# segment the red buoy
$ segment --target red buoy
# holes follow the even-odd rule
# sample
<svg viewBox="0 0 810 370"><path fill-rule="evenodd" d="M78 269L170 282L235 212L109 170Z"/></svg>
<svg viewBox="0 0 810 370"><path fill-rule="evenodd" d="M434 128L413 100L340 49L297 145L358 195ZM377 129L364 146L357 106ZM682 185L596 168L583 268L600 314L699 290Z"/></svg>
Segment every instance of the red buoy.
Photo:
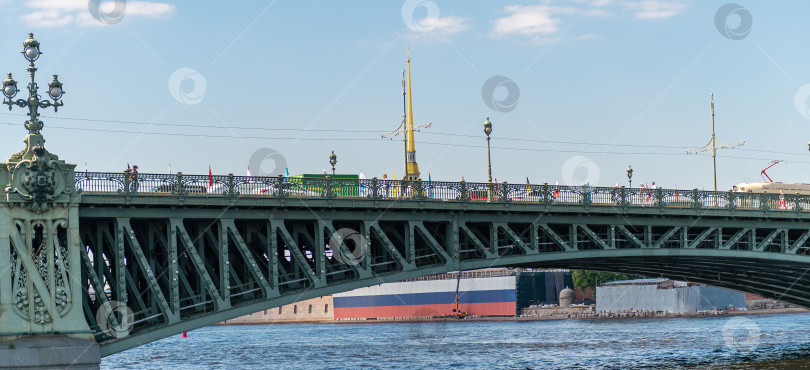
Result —
<svg viewBox="0 0 810 370"><path fill-rule="evenodd" d="M186 338L187 336L187 332L183 332L182 335L183 338Z"/></svg>

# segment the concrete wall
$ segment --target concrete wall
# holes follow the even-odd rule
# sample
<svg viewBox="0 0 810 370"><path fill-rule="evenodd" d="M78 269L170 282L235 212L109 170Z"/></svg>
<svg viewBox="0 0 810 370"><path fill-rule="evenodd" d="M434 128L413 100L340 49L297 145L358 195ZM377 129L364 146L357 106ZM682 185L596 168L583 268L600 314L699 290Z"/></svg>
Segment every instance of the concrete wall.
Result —
<svg viewBox="0 0 810 370"><path fill-rule="evenodd" d="M259 323L282 322L309 321L332 321L334 318L334 308L332 296L325 296L298 302L292 304L269 309L223 322L222 324L246 324Z"/></svg>
<svg viewBox="0 0 810 370"><path fill-rule="evenodd" d="M703 310L724 309L730 305L736 308L745 308L745 294L726 289L707 286L698 286L680 287L669 289L660 289L655 285L628 285L626 286L604 287L597 287L596 311L616 312L630 310L664 311L675 312L694 312Z"/></svg>

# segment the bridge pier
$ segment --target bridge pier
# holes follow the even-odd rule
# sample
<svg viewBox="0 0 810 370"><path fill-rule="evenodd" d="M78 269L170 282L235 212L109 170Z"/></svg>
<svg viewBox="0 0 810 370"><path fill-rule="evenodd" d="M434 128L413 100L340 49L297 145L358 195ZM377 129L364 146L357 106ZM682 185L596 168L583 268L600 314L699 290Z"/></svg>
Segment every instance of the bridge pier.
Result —
<svg viewBox="0 0 810 370"><path fill-rule="evenodd" d="M64 335L28 335L0 342L0 369L23 369L27 368L48 369L98 369L101 359L99 345L93 340L75 338Z"/></svg>

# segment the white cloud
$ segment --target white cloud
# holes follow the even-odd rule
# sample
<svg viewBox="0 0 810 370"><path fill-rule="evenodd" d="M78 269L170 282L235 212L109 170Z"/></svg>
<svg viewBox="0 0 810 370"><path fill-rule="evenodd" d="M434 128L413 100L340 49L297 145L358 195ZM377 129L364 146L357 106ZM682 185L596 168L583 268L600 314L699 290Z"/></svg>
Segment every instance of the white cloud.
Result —
<svg viewBox="0 0 810 370"><path fill-rule="evenodd" d="M446 16L444 17L427 17L419 21L421 29L416 27L408 27L411 32L406 38L413 41L426 41L428 42L440 40L448 36L459 33L469 28L470 19L456 16Z"/></svg>
<svg viewBox="0 0 810 370"><path fill-rule="evenodd" d="M546 5L535 5L529 6L514 5L508 6L503 9L508 15L493 21L493 25L492 34L496 36L516 35L548 35L558 32L561 19L555 15L574 12L575 9L567 7L558 7Z"/></svg>
<svg viewBox="0 0 810 370"><path fill-rule="evenodd" d="M148 17L156 17L172 13L175 9L173 5L166 3L148 2L136 1L134 2L127 3L127 15L140 15Z"/></svg>
<svg viewBox="0 0 810 370"><path fill-rule="evenodd" d="M625 9L633 13L637 19L657 19L668 18L683 13L686 9L686 4L679 1L655 0L642 0L640 1L628 1L623 4Z"/></svg>
<svg viewBox="0 0 810 370"><path fill-rule="evenodd" d="M71 25L88 26L100 26L105 25L91 14L88 0L29 0L24 4L33 11L20 17L27 25L45 27L59 27ZM147 1L133 1L125 3L123 18L140 16L154 18L172 13L176 9L172 4ZM102 1L99 7L100 13L111 13L115 7L114 1Z"/></svg>

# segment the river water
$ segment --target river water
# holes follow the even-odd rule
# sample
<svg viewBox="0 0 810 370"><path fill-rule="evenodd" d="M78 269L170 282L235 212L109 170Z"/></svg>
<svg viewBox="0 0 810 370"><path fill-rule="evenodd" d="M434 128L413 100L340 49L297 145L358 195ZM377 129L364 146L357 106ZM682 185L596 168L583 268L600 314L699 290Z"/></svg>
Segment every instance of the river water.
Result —
<svg viewBox="0 0 810 370"><path fill-rule="evenodd" d="M704 368L727 369L810 368L810 313L736 316L717 316L697 318L524 321L475 321L414 323L290 324L204 327L188 333L187 339L178 335L113 355L102 359L102 368L160 368L183 369L216 368L332 369L353 368L476 368L549 369Z"/></svg>

